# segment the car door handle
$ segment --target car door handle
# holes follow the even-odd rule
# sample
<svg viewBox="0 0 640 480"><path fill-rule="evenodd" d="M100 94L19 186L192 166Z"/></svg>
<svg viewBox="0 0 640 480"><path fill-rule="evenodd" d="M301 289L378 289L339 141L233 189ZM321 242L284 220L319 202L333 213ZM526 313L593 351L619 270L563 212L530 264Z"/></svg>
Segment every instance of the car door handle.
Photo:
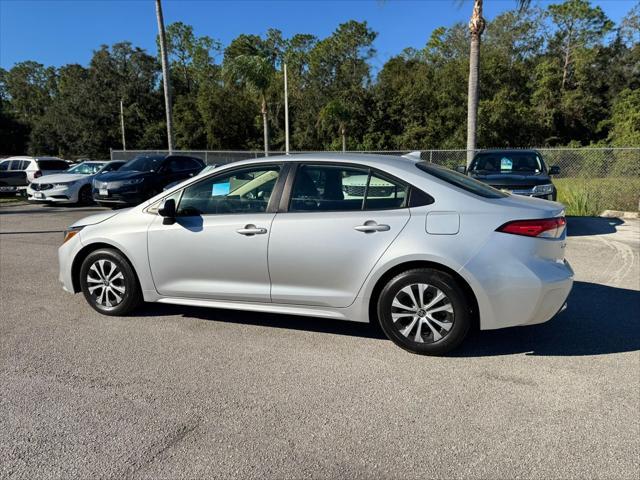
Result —
<svg viewBox="0 0 640 480"><path fill-rule="evenodd" d="M372 221L366 221L365 224L354 227L355 230L360 232L369 233L386 231L390 231L390 226L385 224L378 224Z"/></svg>
<svg viewBox="0 0 640 480"><path fill-rule="evenodd" d="M238 229L236 232L242 235L249 236L260 234L264 234L268 233L266 228L258 227L252 224L248 224L243 228Z"/></svg>

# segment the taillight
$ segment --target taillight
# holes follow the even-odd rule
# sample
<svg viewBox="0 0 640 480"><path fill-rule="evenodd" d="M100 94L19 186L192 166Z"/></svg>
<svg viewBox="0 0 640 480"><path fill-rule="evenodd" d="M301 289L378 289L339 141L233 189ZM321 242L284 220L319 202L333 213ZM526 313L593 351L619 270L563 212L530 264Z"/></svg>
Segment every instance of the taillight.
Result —
<svg viewBox="0 0 640 480"><path fill-rule="evenodd" d="M42 171L38 170L34 172L34 178L38 178L42 176Z"/></svg>
<svg viewBox="0 0 640 480"><path fill-rule="evenodd" d="M500 227L495 231L531 237L550 238L558 238L562 236L566 226L566 221L565 217L554 217L556 218L545 219L519 220L508 222Z"/></svg>

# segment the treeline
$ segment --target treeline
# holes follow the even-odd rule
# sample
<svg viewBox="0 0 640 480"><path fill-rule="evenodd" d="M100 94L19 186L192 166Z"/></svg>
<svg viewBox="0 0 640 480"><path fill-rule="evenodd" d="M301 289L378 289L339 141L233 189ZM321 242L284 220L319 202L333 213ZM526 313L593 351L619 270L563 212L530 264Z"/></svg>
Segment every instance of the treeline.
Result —
<svg viewBox="0 0 640 480"><path fill-rule="evenodd" d="M336 149L345 148L356 150L465 148L469 36L466 24L437 28L421 50L408 49L387 61L373 77L372 64L377 59L373 43L377 35L363 22L352 21L342 24L326 39L302 33L286 39L279 30L269 30L265 36L241 35L225 47L209 36L197 37L190 26L179 22L167 26L172 84L176 148L184 149L261 149L263 144L263 116L268 124L270 149L284 149L284 112L282 64L288 67L291 144L293 150ZM487 24L481 47L478 147L591 145L640 146L640 4L634 5L619 26L613 24L599 7L594 7L586 0L571 0L542 9L506 12ZM126 42L98 48L88 66L71 64L55 69L30 60L0 71L0 154L33 153L106 158L110 148L121 148L120 105L123 101L128 149L162 149L167 145L159 59Z"/></svg>

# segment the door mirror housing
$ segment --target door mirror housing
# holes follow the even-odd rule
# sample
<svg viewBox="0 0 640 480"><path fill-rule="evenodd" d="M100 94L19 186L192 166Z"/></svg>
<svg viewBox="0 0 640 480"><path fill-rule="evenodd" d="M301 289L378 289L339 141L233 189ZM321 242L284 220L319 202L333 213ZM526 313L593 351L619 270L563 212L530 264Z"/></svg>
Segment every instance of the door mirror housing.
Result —
<svg viewBox="0 0 640 480"><path fill-rule="evenodd" d="M158 214L163 217L163 224L168 225L175 223L176 215L176 204L175 199L171 198L165 201L162 207L158 210Z"/></svg>
<svg viewBox="0 0 640 480"><path fill-rule="evenodd" d="M558 166L551 166L549 169L549 175L556 175L560 174L560 167Z"/></svg>
<svg viewBox="0 0 640 480"><path fill-rule="evenodd" d="M467 170L465 165L460 165L456 167L456 171L463 174L466 174L466 170Z"/></svg>

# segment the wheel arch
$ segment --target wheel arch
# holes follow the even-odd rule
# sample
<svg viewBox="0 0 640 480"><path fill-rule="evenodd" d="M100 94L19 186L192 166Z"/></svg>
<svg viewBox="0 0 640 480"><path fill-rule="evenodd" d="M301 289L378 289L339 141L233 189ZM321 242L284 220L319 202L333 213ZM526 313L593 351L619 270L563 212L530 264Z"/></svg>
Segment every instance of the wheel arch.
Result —
<svg viewBox="0 0 640 480"><path fill-rule="evenodd" d="M73 260L71 270L71 276L73 284L73 293L77 293L81 291L80 280L80 271L82 264L89 254L97 250L104 249L109 249L117 251L121 255L122 255L129 264L135 275L136 280L139 286L141 285L139 275L134 265L125 252L121 249L111 244L103 242L97 242L86 245L78 251Z"/></svg>
<svg viewBox="0 0 640 480"><path fill-rule="evenodd" d="M392 278L401 273L412 269L427 268L440 271L451 275L462 288L471 308L472 328L478 330L480 325L480 318L478 301L475 293L470 285L461 275L451 268L440 263L424 260L412 260L400 263L389 268L378 278L371 292L369 300L368 310L370 321L378 321L377 314L377 302L380 294L384 287Z"/></svg>

